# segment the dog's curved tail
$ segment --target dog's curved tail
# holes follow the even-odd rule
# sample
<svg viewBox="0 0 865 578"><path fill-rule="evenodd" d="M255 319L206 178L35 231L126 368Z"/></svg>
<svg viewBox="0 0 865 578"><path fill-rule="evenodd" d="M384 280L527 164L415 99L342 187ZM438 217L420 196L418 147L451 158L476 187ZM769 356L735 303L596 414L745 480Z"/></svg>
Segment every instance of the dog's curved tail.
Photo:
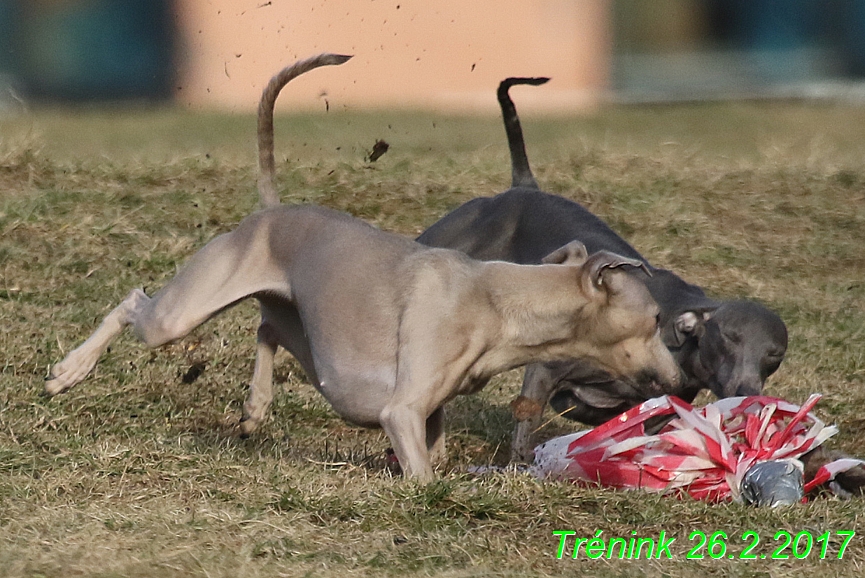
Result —
<svg viewBox="0 0 865 578"><path fill-rule="evenodd" d="M324 53L304 60L298 61L282 70L273 76L263 91L258 110L258 131L259 173L258 186L259 196L262 207L269 207L279 205L279 200L274 181L275 166L274 155L274 130L273 119L275 102L282 88L293 79L309 71L322 66L343 64L353 56Z"/></svg>
<svg viewBox="0 0 865 578"><path fill-rule="evenodd" d="M510 152L512 167L512 187L524 187L539 188L530 168L527 156L520 122L513 102L508 93L511 86L516 85L531 85L536 86L544 84L551 79L544 77L509 77L500 83L497 92L497 96L502 112Z"/></svg>

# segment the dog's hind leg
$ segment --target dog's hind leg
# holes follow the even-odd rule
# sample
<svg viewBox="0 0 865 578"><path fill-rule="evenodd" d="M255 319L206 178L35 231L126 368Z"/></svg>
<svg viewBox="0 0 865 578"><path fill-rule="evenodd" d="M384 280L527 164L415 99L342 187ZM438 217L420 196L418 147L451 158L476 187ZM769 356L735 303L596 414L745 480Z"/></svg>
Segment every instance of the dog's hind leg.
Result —
<svg viewBox="0 0 865 578"><path fill-rule="evenodd" d="M132 326L137 337L147 346L153 348L183 337L214 315L246 297L264 291L288 294L290 290L283 272L275 272L262 261L259 248L249 230L242 225L236 231L217 237L193 256L189 263L164 287L150 299L142 290L133 290L121 304L109 313L94 333L62 361L54 366L45 384L45 392L51 396L64 391L82 381L95 365L99 357L126 326Z"/></svg>
<svg viewBox="0 0 865 578"><path fill-rule="evenodd" d="M169 311L157 314L153 311L158 307L165 309L164 304L158 297L150 298L140 289L135 289L115 308L105 317L99 326L85 342L71 352L59 363L53 366L50 374L45 383L45 392L49 395L55 395L72 387L84 379L95 366L100 356L128 325L132 325L137 336L149 347L155 347L184 336L192 329L203 321L187 326L183 325L179 315L171 315ZM165 289L172 287L170 283Z"/></svg>
<svg viewBox="0 0 865 578"><path fill-rule="evenodd" d="M150 302L150 298L140 289L135 289L114 309L107 315L93 334L81 345L68 354L63 361L53 366L51 372L45 383L45 392L49 395L56 395L75 385L85 378L95 366L99 357L128 324L133 323L140 310Z"/></svg>
<svg viewBox="0 0 865 578"><path fill-rule="evenodd" d="M243 437L248 436L264 421L272 400L272 385L273 363L278 344L278 335L274 329L267 320L263 320L257 331L257 352L255 366L247 398L243 407L243 414L240 424Z"/></svg>
<svg viewBox="0 0 865 578"><path fill-rule="evenodd" d="M262 321L257 333L257 357L248 395L243 407L243 414L240 425L243 437L252 434L265 419L273 398L272 387L273 361L278 346L282 346L297 359L310 381L315 385L319 383L310 348L299 313L293 305L282 299L264 295L259 297L262 313Z"/></svg>

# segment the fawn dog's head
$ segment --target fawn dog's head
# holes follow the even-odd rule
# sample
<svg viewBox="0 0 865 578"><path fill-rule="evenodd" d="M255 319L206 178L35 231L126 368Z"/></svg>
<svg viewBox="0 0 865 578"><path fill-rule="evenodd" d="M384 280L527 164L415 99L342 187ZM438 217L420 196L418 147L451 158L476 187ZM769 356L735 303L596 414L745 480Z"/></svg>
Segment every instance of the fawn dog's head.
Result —
<svg viewBox="0 0 865 578"><path fill-rule="evenodd" d="M549 264L576 265L575 270L579 290L586 303L577 310L574 321L580 328L581 339L592 344L592 353L584 358L632 387L642 396L651 397L675 391L680 383L681 370L662 340L659 326L660 310L643 282L628 272L628 268L642 268L648 273L645 263L602 250L589 256L583 244L574 241L550 254L542 262Z"/></svg>

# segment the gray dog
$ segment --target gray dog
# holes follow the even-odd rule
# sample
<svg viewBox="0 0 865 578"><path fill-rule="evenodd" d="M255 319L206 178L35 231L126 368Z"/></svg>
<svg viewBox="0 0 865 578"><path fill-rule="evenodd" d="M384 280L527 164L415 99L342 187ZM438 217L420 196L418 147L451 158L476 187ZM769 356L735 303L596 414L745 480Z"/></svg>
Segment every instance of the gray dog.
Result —
<svg viewBox="0 0 865 578"><path fill-rule="evenodd" d="M501 260L525 264L537 263L552 250L574 239L584 243L589 251L608 250L646 264L646 270L634 269L630 274L644 282L661 308L662 338L687 376L679 396L691 402L700 390L706 387L719 397L759 394L767 377L777 370L784 357L787 345L787 330L779 316L758 303L745 301L720 302L708 298L701 288L687 283L670 271L651 267L645 259L602 221L576 202L542 192L533 176L527 158L519 119L507 90L514 84L543 84L547 78L509 78L501 83L498 90L512 161L512 188L494 197L472 199L431 226L417 240L425 245L459 250L478 260ZM513 405L518 424L513 447L513 458L531 461L534 444L530 434L537 429L546 403L567 417L595 426L646 400L631 384L616 379L603 369L584 360L528 366L520 398Z"/></svg>
<svg viewBox="0 0 865 578"><path fill-rule="evenodd" d="M257 357L242 424L243 432L252 432L265 417L270 402L273 359L279 345L296 356L310 380L344 419L363 426L384 427L406 476L426 481L433 477L432 462L444 456L443 405L456 395L478 392L494 374L526 363L574 358L585 359L633 385L642 395L655 395L677 388L681 372L659 336L658 307L644 285L623 269L646 266L640 261L601 251L589 257L582 243L568 243L554 251L538 266L476 261L457 251L429 248L408 239L380 231L353 217L320 207L280 206L273 183L272 108L280 89L293 78L318 66L342 64L349 57L326 54L296 63L273 78L263 94L259 114L261 183L260 192L265 209L245 218L234 231L215 238L193 256L185 267L151 298L136 288L107 316L89 339L54 366L44 388L53 396L84 380L108 345L128 325L147 346L156 347L182 337L223 310L251 296L260 302L262 319L258 332Z"/></svg>

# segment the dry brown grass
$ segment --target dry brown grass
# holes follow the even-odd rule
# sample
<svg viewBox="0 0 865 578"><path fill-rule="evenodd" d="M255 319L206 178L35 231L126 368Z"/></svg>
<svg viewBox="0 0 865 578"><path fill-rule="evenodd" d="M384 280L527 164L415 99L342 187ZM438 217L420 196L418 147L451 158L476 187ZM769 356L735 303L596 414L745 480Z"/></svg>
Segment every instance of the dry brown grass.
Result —
<svg viewBox="0 0 865 578"><path fill-rule="evenodd" d="M47 367L86 336L109 309L133 287L157 288L205 241L232 227L255 206L254 119L118 109L111 111L47 111L0 121L0 567L2 576L311 576L350 575L539 576L556 575L743 576L859 576L865 557L862 498L845 503L825 496L806 506L773 511L539 482L515 471L478 478L463 473L471 465L506 462L512 420L507 405L519 387L516 371L494 380L481 395L455 401L449 415L449 461L440 481L423 488L391 477L383 466L384 435L344 425L310 387L289 355L280 355L273 417L253 439L237 438L237 419L252 365L256 308L244 303L177 344L151 353L127 336L118 341L89 378L69 394L49 400L39 396ZM612 109L588 118L524 119L533 165L544 188L587 204L657 264L672 268L716 296L756 298L781 312L792 334L788 358L767 391L798 402L814 391L826 394L818 413L842 429L833 445L862 456L865 433L865 170L864 110L848 106L747 105ZM316 202L345 210L390 230L413 236L459 203L505 189L510 172L499 119L333 113L278 119L278 171L284 202ZM774 533L857 530L842 560L821 560L814 553L802 560L685 560L691 530L725 530L737 555L745 529L762 536L760 553L771 553ZM574 529L582 536L674 535L674 561L556 560L555 529ZM390 151L372 166L362 160L378 137L390 142ZM550 436L575 428L559 419L545 431Z"/></svg>

